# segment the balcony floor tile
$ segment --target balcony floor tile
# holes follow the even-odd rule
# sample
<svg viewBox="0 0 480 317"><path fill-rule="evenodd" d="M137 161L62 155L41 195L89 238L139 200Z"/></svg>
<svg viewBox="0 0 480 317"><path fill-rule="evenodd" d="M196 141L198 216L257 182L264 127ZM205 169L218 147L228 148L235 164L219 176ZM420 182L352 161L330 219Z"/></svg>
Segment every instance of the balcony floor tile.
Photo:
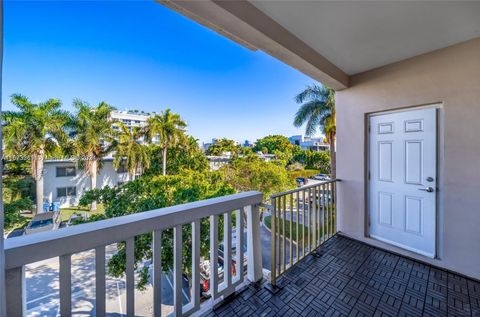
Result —
<svg viewBox="0 0 480 317"><path fill-rule="evenodd" d="M249 286L231 299L210 312L207 316L238 316L242 317L253 316L461 316L480 317L480 282L393 254L345 237L336 235L319 248L320 257L308 256L278 280L281 290L274 295L261 286Z"/></svg>

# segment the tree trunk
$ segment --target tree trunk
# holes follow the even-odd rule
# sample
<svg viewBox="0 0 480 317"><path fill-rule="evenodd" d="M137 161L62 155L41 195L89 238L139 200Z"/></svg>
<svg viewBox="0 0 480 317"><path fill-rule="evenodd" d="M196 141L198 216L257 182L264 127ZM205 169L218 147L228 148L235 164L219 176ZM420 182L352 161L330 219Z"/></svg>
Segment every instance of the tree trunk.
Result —
<svg viewBox="0 0 480 317"><path fill-rule="evenodd" d="M97 188L97 181L98 165L98 161L95 159L94 159L91 164L92 164L90 169L91 185L91 190L93 190ZM91 211L95 211L97 208L97 203L96 201L92 201L90 208Z"/></svg>
<svg viewBox="0 0 480 317"><path fill-rule="evenodd" d="M335 139L335 135L333 134L329 136L330 151L331 169L331 177L332 179L336 178L336 152Z"/></svg>
<svg viewBox="0 0 480 317"><path fill-rule="evenodd" d="M165 177L166 173L166 168L167 152L167 148L165 147L162 151L162 155L163 157L162 162L163 168L162 173Z"/></svg>
<svg viewBox="0 0 480 317"><path fill-rule="evenodd" d="M44 151L42 147L37 154L36 161L35 171L36 191L36 213L43 213L44 193Z"/></svg>

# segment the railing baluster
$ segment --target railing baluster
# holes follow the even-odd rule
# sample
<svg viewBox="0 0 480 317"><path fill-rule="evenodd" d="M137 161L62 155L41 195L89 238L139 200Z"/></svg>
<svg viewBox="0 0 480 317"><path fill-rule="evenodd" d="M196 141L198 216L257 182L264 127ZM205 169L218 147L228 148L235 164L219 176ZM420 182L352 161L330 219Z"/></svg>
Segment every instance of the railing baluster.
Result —
<svg viewBox="0 0 480 317"><path fill-rule="evenodd" d="M302 204L302 210L303 214L302 219L302 258L306 257L305 256L305 238L306 220L305 222L306 216L306 212L305 207L306 209L305 198L305 190L302 190L302 199L303 197Z"/></svg>
<svg viewBox="0 0 480 317"><path fill-rule="evenodd" d="M333 192L332 194L334 211L333 214L333 228L335 234L337 231L337 207L336 203L337 193L336 189L337 185L335 181L333 184L332 182L333 188Z"/></svg>
<svg viewBox="0 0 480 317"><path fill-rule="evenodd" d="M106 275L105 262L105 246L100 246L95 249L95 274L96 292L95 290L96 295L95 312L97 317L104 317L106 312L106 288L105 279Z"/></svg>
<svg viewBox="0 0 480 317"><path fill-rule="evenodd" d="M276 203L277 199L273 197L272 201L271 222L270 228L271 226L271 279L271 283L272 285L276 285L277 268L276 261L277 246L276 231L276 209L278 208Z"/></svg>
<svg viewBox="0 0 480 317"><path fill-rule="evenodd" d="M296 261L300 260L299 259L299 245L300 247L299 238L299 223L300 205L300 198L299 200L300 195L298 191L297 190L296 197L297 200L296 205Z"/></svg>
<svg viewBox="0 0 480 317"><path fill-rule="evenodd" d="M237 210L236 219L236 233L237 237L236 244L236 271L237 275L235 281L235 282L239 281L243 281L244 275L244 264L243 266L244 258L244 254L243 250L244 242L244 220L243 216L244 212L244 208Z"/></svg>
<svg viewBox="0 0 480 317"><path fill-rule="evenodd" d="M7 269L5 280L6 287L5 288L6 294L7 312L7 316L26 316L26 294L25 271L24 266Z"/></svg>
<svg viewBox="0 0 480 317"><path fill-rule="evenodd" d="M326 203L327 205L326 198L326 185L324 184L322 184L322 230L323 242L325 242L327 238L327 234L326 211Z"/></svg>
<svg viewBox="0 0 480 317"><path fill-rule="evenodd" d="M135 313L135 280L134 276L135 272L134 269L135 257L134 253L135 247L135 239L136 238L132 237L126 240L126 300L126 304L127 316L133 317Z"/></svg>
<svg viewBox="0 0 480 317"><path fill-rule="evenodd" d="M322 214L322 186L323 185L319 184L318 189L318 195L317 199L318 207L318 240L319 246L322 244L323 240L322 219L323 221Z"/></svg>
<svg viewBox="0 0 480 317"><path fill-rule="evenodd" d="M277 263L277 267L278 275L282 274L282 266L283 248L281 236L282 220L282 197L279 197L277 201L278 210L277 217L277 228L278 246Z"/></svg>
<svg viewBox="0 0 480 317"><path fill-rule="evenodd" d="M316 212L317 214L316 199L317 195L316 194L317 192L315 187L312 188L312 193L313 197L310 199L312 206L312 224L313 236L312 238L313 250L316 250L317 246L317 224L316 219L317 221L317 217Z"/></svg>
<svg viewBox="0 0 480 317"><path fill-rule="evenodd" d="M210 218L210 281L209 286L211 295L214 300L217 298L218 286L218 216L213 214Z"/></svg>
<svg viewBox="0 0 480 317"><path fill-rule="evenodd" d="M231 253L232 239L232 231L231 216L231 212L224 213L224 283L226 288L230 287L232 283L231 269L232 251Z"/></svg>
<svg viewBox="0 0 480 317"><path fill-rule="evenodd" d="M153 311L154 317L160 317L162 310L162 287L161 283L162 279L162 230L155 230L153 233L153 275L152 279L153 283Z"/></svg>
<svg viewBox="0 0 480 317"><path fill-rule="evenodd" d="M322 243L322 235L321 222L322 218L321 199L321 193L322 193L321 189L321 185L320 184L317 188L317 231L318 229L317 233L318 245L319 247Z"/></svg>
<svg viewBox="0 0 480 317"><path fill-rule="evenodd" d="M247 216L247 231L249 235L247 240L248 244L247 248L248 256L248 279L252 282L256 282L260 281L263 277L262 264L262 251L260 243L260 225L259 210L259 206L255 204L256 205L250 205L245 207L246 212Z"/></svg>
<svg viewBox="0 0 480 317"><path fill-rule="evenodd" d="M71 316L72 303L71 298L71 254L66 254L68 255L63 255L59 257L59 271L60 293L60 312L61 316Z"/></svg>
<svg viewBox="0 0 480 317"><path fill-rule="evenodd" d="M283 198L283 211L282 220L283 236L282 241L283 239L282 248L282 255L283 271L286 271L286 224L285 226L286 218L286 195L284 195Z"/></svg>
<svg viewBox="0 0 480 317"><path fill-rule="evenodd" d="M290 267L292 267L293 263L293 194L290 194L289 198L290 198L289 217L289 221L290 233L289 238L290 236L289 245L289 252L290 258L289 256Z"/></svg>
<svg viewBox="0 0 480 317"><path fill-rule="evenodd" d="M182 308L183 304L182 297L182 291L183 287L182 280L182 246L183 248L182 241L182 225L178 225L174 227L174 279L173 277L174 283L174 316L182 316Z"/></svg>
<svg viewBox="0 0 480 317"><path fill-rule="evenodd" d="M200 224L200 220L195 220L192 224L192 292L193 304L194 310L198 310L200 307L200 229L201 231Z"/></svg>
<svg viewBox="0 0 480 317"><path fill-rule="evenodd" d="M311 196L312 190L310 187L308 190L308 241L308 247L307 249L309 254L312 250L312 225L311 227L312 219L312 204L311 200L312 194Z"/></svg>
<svg viewBox="0 0 480 317"><path fill-rule="evenodd" d="M332 226L333 228L332 221L332 184L330 183L328 187L329 187L329 196L328 203L329 201L328 208L328 219L329 217L328 223L329 233L328 237L329 239L332 235Z"/></svg>

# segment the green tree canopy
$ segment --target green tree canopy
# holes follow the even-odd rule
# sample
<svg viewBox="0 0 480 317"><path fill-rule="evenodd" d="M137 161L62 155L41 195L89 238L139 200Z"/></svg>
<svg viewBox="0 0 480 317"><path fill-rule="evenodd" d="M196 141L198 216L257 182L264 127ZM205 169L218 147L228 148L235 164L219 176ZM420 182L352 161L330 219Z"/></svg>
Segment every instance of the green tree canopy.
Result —
<svg viewBox="0 0 480 317"><path fill-rule="evenodd" d="M335 144L336 128L335 92L334 90L323 85L315 85L309 86L295 97L295 101L301 105L295 116L294 121L294 127L300 127L304 124L306 124L306 135L311 136L319 129L325 135L330 146L331 166L331 176L335 178L336 162Z"/></svg>
<svg viewBox="0 0 480 317"><path fill-rule="evenodd" d="M152 141L158 138L158 143L162 150L162 174L166 176L167 164L167 155L168 149L178 145L186 141L186 135L185 131L187 124L178 114L172 113L170 109L167 109L159 115L155 115L147 120L146 133L146 138L148 141Z"/></svg>
<svg viewBox="0 0 480 317"><path fill-rule="evenodd" d="M204 173L188 171L177 175L155 176L144 176L115 188L106 188L86 192L80 201L80 205L88 205L94 200L101 202L105 205L105 218L112 218L190 202L222 196L234 193L234 189L223 181L221 173L215 172L208 172ZM137 236L135 240L135 252L136 268L138 268L141 261L152 257L152 234L146 234L141 236ZM162 232L162 259L163 269L166 270L173 265L173 231L169 229ZM120 278L125 272L125 243L118 243L119 250L111 259L108 264L109 274ZM191 267L192 238L190 225L182 226L183 234L183 266L187 273ZM201 253L202 257L208 257L210 248L209 235L209 220L206 218L201 221ZM138 285L140 289L144 288L148 281L148 269L141 270Z"/></svg>
<svg viewBox="0 0 480 317"><path fill-rule="evenodd" d="M295 153L292 159L294 162L298 162L305 166L306 168L311 169L319 169L323 173L329 173L330 169L330 155L328 151L319 152L308 150L303 150Z"/></svg>
<svg viewBox="0 0 480 317"><path fill-rule="evenodd" d="M233 140L225 138L223 138L218 140L208 148L207 153L207 155L218 156L222 155L226 152L230 152L234 155L235 155L239 154L240 150L241 147Z"/></svg>
<svg viewBox="0 0 480 317"><path fill-rule="evenodd" d="M274 193L284 191L295 187L295 183L289 176L284 166L281 166L272 162L265 162L257 157L251 156L246 158L236 158L229 164L221 168L225 181L233 187L236 191L243 192L241 191L257 190L263 192L265 198Z"/></svg>
<svg viewBox="0 0 480 317"><path fill-rule="evenodd" d="M21 212L25 210L30 210L32 203L32 195L34 184L33 178L29 176L15 175L4 175L3 180L3 191L4 213L4 228L8 230L23 226L28 222L28 218L21 215Z"/></svg>
<svg viewBox="0 0 480 317"><path fill-rule="evenodd" d="M290 142L287 137L280 135L270 135L257 140L253 149L254 152L261 151L267 153L274 154L276 150L283 153L291 153L293 149L293 145Z"/></svg>
<svg viewBox="0 0 480 317"><path fill-rule="evenodd" d="M182 171L189 170L201 172L205 172L209 170L209 163L207 158L198 145L198 140L189 135L185 143L178 144L171 148L169 150L167 154L167 175L173 175L180 174ZM158 175L162 174L162 165L160 160L152 160L149 169L145 171L145 174L152 175ZM151 157L161 157L163 149L156 145L152 145Z"/></svg>
<svg viewBox="0 0 480 317"><path fill-rule="evenodd" d="M27 97L19 94L15 94L11 96L11 102L19 111L6 111L2 112L3 129L3 140L5 148L5 154L9 156L26 156L30 158L32 176L35 180L36 184L36 199L37 211L42 210L43 201L44 167L44 160L49 157L55 156L60 154L62 149L59 145L65 145L68 138L66 131L71 125L72 121L70 115L61 109L61 102L57 99L48 99L47 101L36 104L32 103Z"/></svg>
<svg viewBox="0 0 480 317"><path fill-rule="evenodd" d="M99 103L96 107L92 107L86 102L77 99L72 103L76 111L74 118L74 128L72 144L73 152L79 159L79 163L90 177L91 183L91 189L96 189L97 175L101 167L102 159L107 156L111 149L107 145L113 142L114 131L112 127L112 123L109 119L110 115L114 108L108 104L104 102ZM91 210L96 210L96 204L94 201L91 206Z"/></svg>
<svg viewBox="0 0 480 317"><path fill-rule="evenodd" d="M117 140L115 140L112 147L115 151L113 164L117 170L121 164L125 164L127 170L130 176L130 180L133 180L138 172L142 173L144 169L148 169L150 165L150 157L149 148L143 143L144 133L140 127L128 127L120 122L114 124L119 127L119 131L117 134Z"/></svg>

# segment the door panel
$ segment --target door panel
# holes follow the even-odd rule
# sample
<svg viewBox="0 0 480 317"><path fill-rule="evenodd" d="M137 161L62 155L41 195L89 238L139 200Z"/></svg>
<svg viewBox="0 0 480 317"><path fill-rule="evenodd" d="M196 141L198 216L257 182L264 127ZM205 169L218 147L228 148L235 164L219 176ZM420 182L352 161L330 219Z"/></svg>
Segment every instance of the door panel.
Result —
<svg viewBox="0 0 480 317"><path fill-rule="evenodd" d="M370 116L369 121L369 230L370 236L392 244L431 257L435 257L436 229L436 181L437 151L436 143L437 135L436 108L429 108Z"/></svg>

